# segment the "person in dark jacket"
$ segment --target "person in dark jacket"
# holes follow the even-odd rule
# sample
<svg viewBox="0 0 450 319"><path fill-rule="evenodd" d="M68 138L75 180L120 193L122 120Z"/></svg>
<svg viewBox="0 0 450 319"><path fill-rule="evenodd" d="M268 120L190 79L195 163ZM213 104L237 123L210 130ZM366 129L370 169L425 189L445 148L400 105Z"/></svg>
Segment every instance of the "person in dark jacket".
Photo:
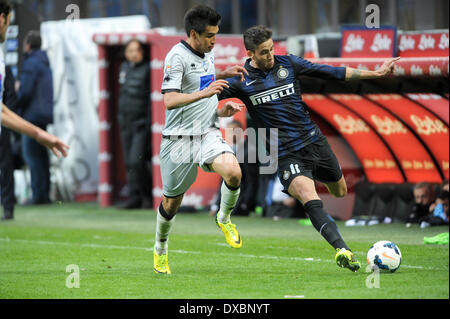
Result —
<svg viewBox="0 0 450 319"><path fill-rule="evenodd" d="M0 137L0 149L2 150L0 158L0 191L1 203L3 207L3 215L2 220L10 220L14 218L14 208L15 204L14 191L14 169L13 156L11 142L10 130L3 128ZM3 102L7 105L14 105L16 101L15 80L13 75L9 66L6 66L5 71L6 77L5 75L3 98Z"/></svg>
<svg viewBox="0 0 450 319"><path fill-rule="evenodd" d="M149 106L150 86L150 72L149 63L144 57L144 45L136 39L132 39L125 46L125 59L120 68L120 74L119 78L120 88L118 120L119 121L124 161L126 166L127 174L127 182L129 190L129 197L127 201L118 205L121 209L152 208L152 184L151 175L145 164L149 161L150 147L150 110Z"/></svg>
<svg viewBox="0 0 450 319"><path fill-rule="evenodd" d="M22 114L23 118L40 128L46 130L47 125L53 123L53 86L52 73L46 52L41 50L41 37L39 31L30 31L27 35L24 41L24 61L20 76L20 85L17 103L15 109ZM50 189L49 155L47 149L33 139L24 135L22 138L22 152L25 162L30 169L32 197L31 204L43 204L50 203L49 195Z"/></svg>

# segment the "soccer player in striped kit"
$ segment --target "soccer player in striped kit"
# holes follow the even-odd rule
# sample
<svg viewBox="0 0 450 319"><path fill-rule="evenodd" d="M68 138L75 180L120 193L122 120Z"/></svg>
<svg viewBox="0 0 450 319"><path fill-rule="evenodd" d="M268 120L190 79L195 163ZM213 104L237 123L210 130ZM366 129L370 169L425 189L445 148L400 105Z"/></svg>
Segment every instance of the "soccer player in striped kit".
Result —
<svg viewBox="0 0 450 319"><path fill-rule="evenodd" d="M286 193L301 201L315 228L336 251L335 260L338 266L357 271L361 265L343 239L333 219L323 208L323 204L316 191L314 180L323 182L331 194L337 197L344 197L347 193L346 183L337 159L319 128L310 118L307 106L301 99L301 84L298 77L304 75L325 79L350 80L380 78L391 74L398 58L388 59L377 71L370 71L312 63L294 55L275 56L271 30L263 26L255 26L244 32L243 39L249 57L244 66L248 73L243 81L237 77L226 79L230 85L220 93L219 99L238 98L245 104L250 115L257 127L268 129L275 128L278 132L278 175Z"/></svg>

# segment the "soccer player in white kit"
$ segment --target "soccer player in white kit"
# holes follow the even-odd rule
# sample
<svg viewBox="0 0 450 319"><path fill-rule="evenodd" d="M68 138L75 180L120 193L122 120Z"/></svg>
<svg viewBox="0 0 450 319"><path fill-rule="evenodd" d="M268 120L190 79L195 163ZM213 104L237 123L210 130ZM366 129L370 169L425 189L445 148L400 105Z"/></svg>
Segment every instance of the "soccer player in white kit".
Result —
<svg viewBox="0 0 450 319"><path fill-rule="evenodd" d="M41 144L47 147L57 156L67 156L67 151L69 147L55 136L39 128L25 120L13 112L6 106L3 103L2 96L3 98L3 88L5 77L5 64L2 50L0 48L0 127L0 135L1 133L1 126L4 126L19 133L27 135L37 140ZM0 43L5 42L6 32L10 22L11 12L12 8L8 1L0 0ZM1 155L1 149L0 151L0 157Z"/></svg>
<svg viewBox="0 0 450 319"><path fill-rule="evenodd" d="M184 194L194 182L197 175L197 167L200 166L204 171L217 173L223 178L220 208L216 216L216 223L224 233L227 243L234 248L241 248L242 241L235 225L231 223L230 215L240 194L241 171L232 149L222 138L218 123L218 117L229 117L240 111L244 105L228 101L219 111L217 95L228 85L224 78L240 75L242 79L247 72L242 66L235 66L219 73L215 71L213 51L221 16L208 6L199 5L190 9L184 17L185 27L188 39L175 45L166 56L165 60L162 90L166 112L165 124L162 134L160 153L161 172L163 185L163 199L158 209L154 250L154 272L160 274L171 274L168 262L168 237L177 212L181 204Z"/></svg>

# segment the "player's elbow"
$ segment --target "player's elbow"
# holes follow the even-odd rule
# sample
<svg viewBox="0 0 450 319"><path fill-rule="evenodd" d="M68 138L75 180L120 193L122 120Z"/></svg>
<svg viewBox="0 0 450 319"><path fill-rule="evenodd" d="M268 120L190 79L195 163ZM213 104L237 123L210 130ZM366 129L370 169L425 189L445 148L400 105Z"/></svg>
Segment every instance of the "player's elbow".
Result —
<svg viewBox="0 0 450 319"><path fill-rule="evenodd" d="M174 103L174 99L169 95L171 94L164 94L164 96L163 101L165 106L167 110L171 110L175 108L176 108L176 104Z"/></svg>
<svg viewBox="0 0 450 319"><path fill-rule="evenodd" d="M167 110L171 110L175 108L175 106L169 103L164 103Z"/></svg>

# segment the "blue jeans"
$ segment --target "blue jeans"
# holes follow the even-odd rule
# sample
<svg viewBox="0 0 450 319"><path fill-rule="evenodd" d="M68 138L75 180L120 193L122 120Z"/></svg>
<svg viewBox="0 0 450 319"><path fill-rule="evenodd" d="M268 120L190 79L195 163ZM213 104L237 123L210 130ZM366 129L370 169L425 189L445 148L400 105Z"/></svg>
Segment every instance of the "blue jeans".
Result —
<svg viewBox="0 0 450 319"><path fill-rule="evenodd" d="M48 149L29 137L24 135L22 137L22 152L24 160L30 170L31 180L32 199L33 203L48 203L49 201L50 182L49 159Z"/></svg>

